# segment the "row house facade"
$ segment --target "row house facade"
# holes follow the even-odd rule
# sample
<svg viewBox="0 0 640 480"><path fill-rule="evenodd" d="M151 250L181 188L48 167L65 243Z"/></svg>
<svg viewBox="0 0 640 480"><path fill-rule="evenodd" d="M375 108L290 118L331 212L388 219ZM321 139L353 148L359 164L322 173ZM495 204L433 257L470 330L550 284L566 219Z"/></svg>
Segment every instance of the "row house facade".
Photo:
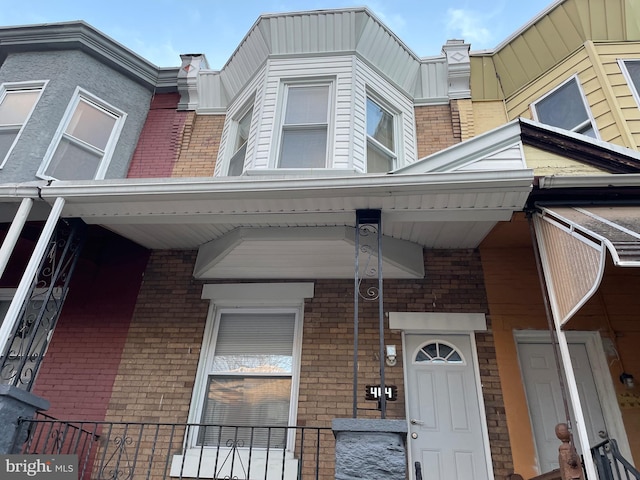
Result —
<svg viewBox="0 0 640 480"><path fill-rule="evenodd" d="M611 478L618 467L633 475L640 452L640 371L638 312L640 217L640 8L625 0L559 0L491 51L473 51L463 40L447 40L439 56L418 57L366 7L261 15L223 67L212 70L203 54L182 55L179 68L159 68L83 22L0 28L0 189L3 241L0 251L0 415L10 427L0 437L0 453L77 454L80 478L363 478L456 479Z"/></svg>

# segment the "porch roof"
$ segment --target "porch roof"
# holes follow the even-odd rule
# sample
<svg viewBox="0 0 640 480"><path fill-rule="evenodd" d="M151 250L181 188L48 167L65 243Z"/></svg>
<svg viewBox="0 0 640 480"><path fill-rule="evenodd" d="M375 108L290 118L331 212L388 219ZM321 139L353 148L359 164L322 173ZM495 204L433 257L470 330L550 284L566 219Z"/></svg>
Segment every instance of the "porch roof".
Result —
<svg viewBox="0 0 640 480"><path fill-rule="evenodd" d="M270 261L262 275L291 278L339 278L353 275L353 243L347 227L355 227L355 211L361 209L379 209L382 213L382 232L386 246L384 269L387 277L412 278L423 276L422 248L475 248L498 221L510 220L512 212L522 210L532 186L533 175L530 169L512 171L429 173L425 174L303 178L258 178L254 177L178 179L135 179L70 182L56 181L51 184L5 185L0 188L0 196L5 202L31 196L38 203L52 204L58 198L65 198L63 217L81 217L86 223L100 225L150 249L200 249L197 275L201 278L258 278L261 264ZM11 220L8 204L4 203L6 222Z"/></svg>

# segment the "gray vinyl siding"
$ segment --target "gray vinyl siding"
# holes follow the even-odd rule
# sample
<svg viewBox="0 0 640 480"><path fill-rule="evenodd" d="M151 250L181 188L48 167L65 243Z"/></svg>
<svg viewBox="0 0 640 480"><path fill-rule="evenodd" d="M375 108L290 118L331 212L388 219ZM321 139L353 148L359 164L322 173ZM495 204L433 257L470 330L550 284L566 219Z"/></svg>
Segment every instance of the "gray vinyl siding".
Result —
<svg viewBox="0 0 640 480"><path fill-rule="evenodd" d="M147 89L86 54L76 50L11 54L0 67L0 83L13 82L49 80L42 95L0 174L1 183L32 181L37 179L36 174L77 86L128 114L107 171L105 178L126 178L130 161L148 112L152 93Z"/></svg>

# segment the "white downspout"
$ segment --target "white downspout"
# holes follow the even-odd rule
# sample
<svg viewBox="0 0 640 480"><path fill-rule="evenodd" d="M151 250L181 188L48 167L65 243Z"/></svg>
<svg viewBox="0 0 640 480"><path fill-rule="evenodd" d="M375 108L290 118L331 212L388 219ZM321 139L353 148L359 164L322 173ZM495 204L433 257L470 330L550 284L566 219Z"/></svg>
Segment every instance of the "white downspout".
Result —
<svg viewBox="0 0 640 480"><path fill-rule="evenodd" d="M29 198L23 198L23 199L0 249L0 278L3 275L10 257L13 252L22 230L27 219L33 204L33 199Z"/></svg>
<svg viewBox="0 0 640 480"><path fill-rule="evenodd" d="M15 294L12 300L4 320L0 326L0 355L4 352L12 332L19 313L33 282L42 259L46 253L48 244L53 234L65 203L64 197L57 197L33 252L21 279Z"/></svg>

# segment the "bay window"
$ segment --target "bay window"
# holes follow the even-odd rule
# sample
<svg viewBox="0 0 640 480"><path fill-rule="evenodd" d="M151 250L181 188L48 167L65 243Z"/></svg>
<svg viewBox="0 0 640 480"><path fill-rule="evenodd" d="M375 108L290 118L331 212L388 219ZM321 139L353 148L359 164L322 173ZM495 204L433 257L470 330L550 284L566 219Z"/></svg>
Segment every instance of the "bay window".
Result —
<svg viewBox="0 0 640 480"><path fill-rule="evenodd" d="M393 114L371 98L367 96L366 113L367 155L367 173L385 173L393 169L396 163L395 126L395 119Z"/></svg>
<svg viewBox="0 0 640 480"><path fill-rule="evenodd" d="M30 116L32 111L40 96L44 86L43 82L37 83L29 83L5 84L0 87L0 166L3 166L9 154L16 142L23 127Z"/></svg>
<svg viewBox="0 0 640 480"><path fill-rule="evenodd" d="M244 114L236 124L235 140L234 145L233 154L229 162L228 176L238 176L243 173L249 135L252 117L253 115L253 109L251 109Z"/></svg>

